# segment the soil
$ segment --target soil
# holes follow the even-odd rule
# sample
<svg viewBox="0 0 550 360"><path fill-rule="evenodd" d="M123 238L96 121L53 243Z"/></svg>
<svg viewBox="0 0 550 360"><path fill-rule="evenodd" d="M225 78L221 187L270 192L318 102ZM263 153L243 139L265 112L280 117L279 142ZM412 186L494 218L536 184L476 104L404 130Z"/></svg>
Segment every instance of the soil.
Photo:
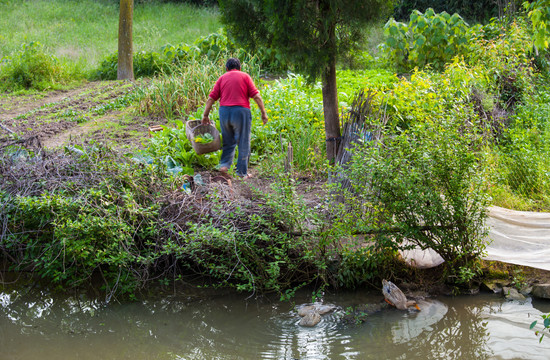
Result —
<svg viewBox="0 0 550 360"><path fill-rule="evenodd" d="M142 142L149 136L149 127L153 125L166 124L166 119L137 115L122 105L117 104L116 100L122 98L134 89L134 83L122 81L102 81L100 82L90 82L70 90L60 90L44 93L16 96L8 95L0 96L0 124L4 125L0 132L0 141L5 140L11 131L23 138L36 136L43 146L51 149L66 145L75 139L86 140L97 140L117 148L138 148L142 146Z"/></svg>

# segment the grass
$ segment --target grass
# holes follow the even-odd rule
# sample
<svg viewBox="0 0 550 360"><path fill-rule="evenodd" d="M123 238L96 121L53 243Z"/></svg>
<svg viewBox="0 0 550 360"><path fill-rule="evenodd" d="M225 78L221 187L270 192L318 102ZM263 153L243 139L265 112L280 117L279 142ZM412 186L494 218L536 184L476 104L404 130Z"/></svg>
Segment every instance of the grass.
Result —
<svg viewBox="0 0 550 360"><path fill-rule="evenodd" d="M90 69L97 65L101 59L117 50L118 22L118 1L110 0L0 0L0 58L9 55L20 48L22 44L37 41L44 45L47 52L55 55L61 59L66 59L80 64L86 69ZM203 8L181 3L162 3L154 1L152 2L135 2L133 31L135 51L148 50L156 50L166 44L192 43L196 38L217 31L220 25L216 8Z"/></svg>

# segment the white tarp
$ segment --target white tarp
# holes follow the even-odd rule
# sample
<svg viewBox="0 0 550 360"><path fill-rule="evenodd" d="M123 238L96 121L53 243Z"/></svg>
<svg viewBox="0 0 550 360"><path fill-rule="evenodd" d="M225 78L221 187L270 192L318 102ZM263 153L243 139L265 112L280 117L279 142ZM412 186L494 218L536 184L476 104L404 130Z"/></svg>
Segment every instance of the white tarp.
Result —
<svg viewBox="0 0 550 360"><path fill-rule="evenodd" d="M491 241L487 247L487 254L484 259L489 260L493 260L536 268L550 271L550 213L528 212L511 210L498 207L490 207L487 223L490 229L488 237Z"/></svg>
<svg viewBox="0 0 550 360"><path fill-rule="evenodd" d="M516 211L498 207L490 207L487 222L489 228L488 243L485 259L526 266L550 271L550 213ZM402 256L409 265L419 268L427 268L434 267L442 263L443 259L432 249L425 250L415 249L401 252Z"/></svg>

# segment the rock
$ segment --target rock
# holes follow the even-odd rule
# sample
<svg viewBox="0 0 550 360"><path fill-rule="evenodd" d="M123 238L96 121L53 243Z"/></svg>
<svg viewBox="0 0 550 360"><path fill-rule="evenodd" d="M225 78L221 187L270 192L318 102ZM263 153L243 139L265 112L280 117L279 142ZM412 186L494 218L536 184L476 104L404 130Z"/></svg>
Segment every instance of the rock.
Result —
<svg viewBox="0 0 550 360"><path fill-rule="evenodd" d="M496 293L502 293L502 289L503 287L508 285L509 284L504 284L502 280L486 280L482 282L480 286L482 290L491 292Z"/></svg>
<svg viewBox="0 0 550 360"><path fill-rule="evenodd" d="M520 289L520 293L525 296L527 296L531 294L533 289L533 287L531 286L524 286Z"/></svg>
<svg viewBox="0 0 550 360"><path fill-rule="evenodd" d="M514 300L523 301L527 298L521 294L514 288L508 287L504 287L503 289L503 293L506 299L509 300Z"/></svg>
<svg viewBox="0 0 550 360"><path fill-rule="evenodd" d="M480 289L478 288L469 288L468 290L467 288L466 294L471 295L478 295L480 293Z"/></svg>
<svg viewBox="0 0 550 360"><path fill-rule="evenodd" d="M308 327L312 327L318 324L321 320L321 315L317 312L315 310L311 310L300 320L299 325L301 326Z"/></svg>
<svg viewBox="0 0 550 360"><path fill-rule="evenodd" d="M534 296L539 298L550 299L550 284L535 284L537 285L533 285L532 294Z"/></svg>

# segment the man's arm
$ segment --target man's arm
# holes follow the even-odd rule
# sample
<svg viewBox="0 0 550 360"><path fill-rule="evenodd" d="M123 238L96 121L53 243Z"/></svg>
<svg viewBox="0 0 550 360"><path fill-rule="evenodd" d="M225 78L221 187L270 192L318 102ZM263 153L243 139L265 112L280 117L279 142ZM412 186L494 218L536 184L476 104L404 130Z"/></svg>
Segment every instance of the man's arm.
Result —
<svg viewBox="0 0 550 360"><path fill-rule="evenodd" d="M255 101L259 108L261 112L262 121L264 125L267 123L268 119L267 113L265 108L263 100L259 92L253 98L254 102Z"/></svg>
<svg viewBox="0 0 550 360"><path fill-rule="evenodd" d="M210 97L209 97L205 106L205 108L202 119L202 124L210 124L209 114L215 101L215 100Z"/></svg>

